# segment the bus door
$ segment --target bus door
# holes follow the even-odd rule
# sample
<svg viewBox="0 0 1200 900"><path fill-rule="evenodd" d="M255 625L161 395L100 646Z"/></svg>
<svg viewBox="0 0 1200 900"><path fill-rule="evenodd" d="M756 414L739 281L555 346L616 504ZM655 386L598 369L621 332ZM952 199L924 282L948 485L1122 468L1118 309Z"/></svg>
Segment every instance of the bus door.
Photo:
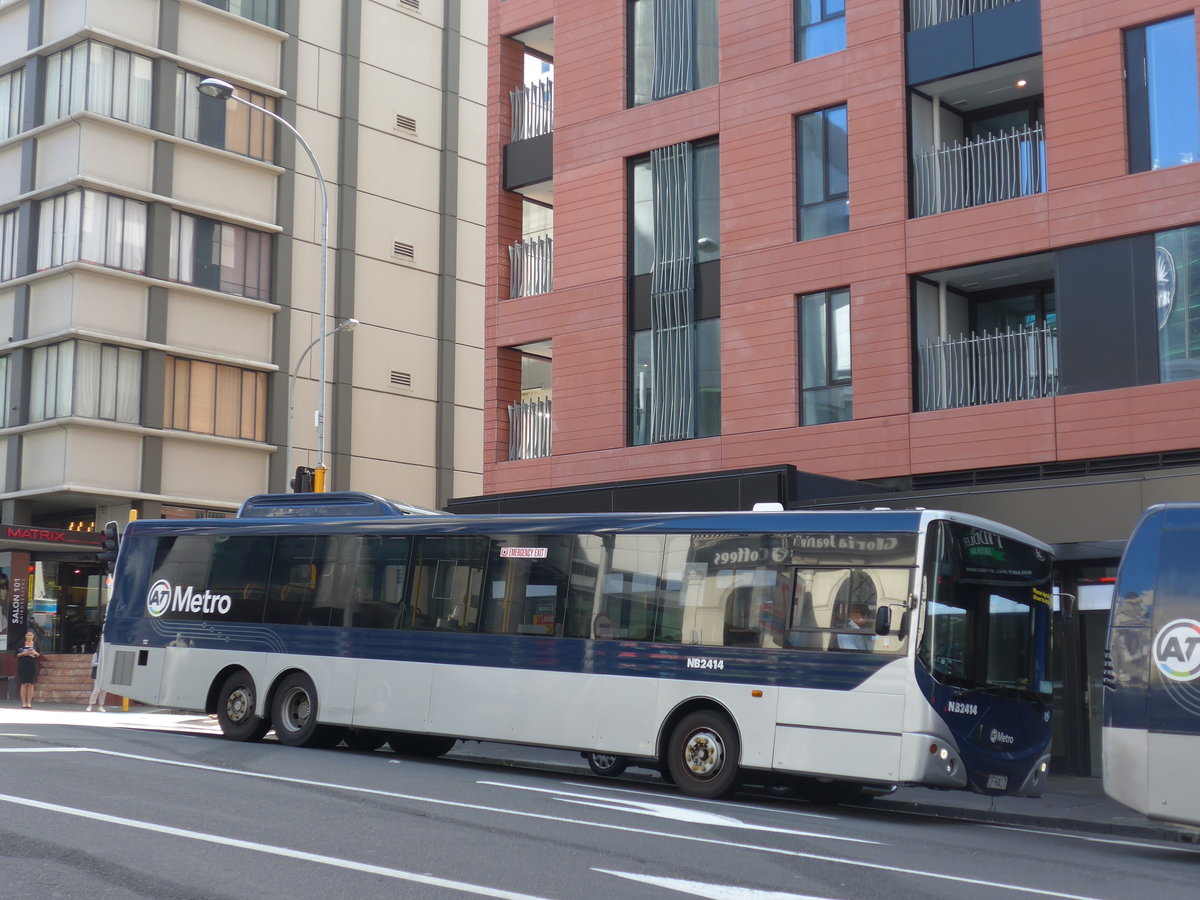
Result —
<svg viewBox="0 0 1200 900"><path fill-rule="evenodd" d="M849 779L890 780L898 776L904 715L906 638L897 633L909 589L910 569L882 567L794 567L785 573L785 590L790 591L791 605L785 650L792 655L784 688L780 690L775 749L775 768ZM889 607L892 626L887 635L876 635L876 620L881 606Z"/></svg>

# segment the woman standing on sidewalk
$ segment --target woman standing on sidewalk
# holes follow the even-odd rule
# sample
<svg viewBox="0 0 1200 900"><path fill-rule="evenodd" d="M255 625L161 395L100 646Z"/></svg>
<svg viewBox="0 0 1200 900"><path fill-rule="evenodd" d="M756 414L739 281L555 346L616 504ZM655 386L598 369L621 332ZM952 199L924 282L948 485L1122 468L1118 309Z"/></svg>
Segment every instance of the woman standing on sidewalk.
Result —
<svg viewBox="0 0 1200 900"><path fill-rule="evenodd" d="M37 677L38 660L41 655L35 644L35 633L31 630L27 630L23 646L17 651L18 661L18 682L20 686L20 696L22 708L32 708L32 702L34 687Z"/></svg>

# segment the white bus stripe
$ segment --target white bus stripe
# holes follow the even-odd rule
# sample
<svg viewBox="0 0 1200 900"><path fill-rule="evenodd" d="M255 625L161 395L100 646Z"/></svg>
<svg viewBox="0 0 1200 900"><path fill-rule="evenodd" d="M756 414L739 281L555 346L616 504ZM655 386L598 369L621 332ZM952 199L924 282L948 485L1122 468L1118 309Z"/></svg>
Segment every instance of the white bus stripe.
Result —
<svg viewBox="0 0 1200 900"><path fill-rule="evenodd" d="M63 806L33 799L0 794L0 801L125 827L287 858L311 862L353 871L507 900L546 900L536 896L452 880L277 846L173 827L155 823L115 816L88 810Z"/></svg>

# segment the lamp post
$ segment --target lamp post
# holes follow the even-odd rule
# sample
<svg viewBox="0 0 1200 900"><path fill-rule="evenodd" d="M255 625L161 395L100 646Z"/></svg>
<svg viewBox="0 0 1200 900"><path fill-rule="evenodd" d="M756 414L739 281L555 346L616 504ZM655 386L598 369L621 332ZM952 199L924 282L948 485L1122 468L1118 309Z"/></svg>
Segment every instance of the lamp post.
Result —
<svg viewBox="0 0 1200 900"><path fill-rule="evenodd" d="M329 214L327 183L315 155L307 142L294 126L276 113L236 95L234 85L220 79L209 77L201 80L196 89L203 95L227 101L231 99L261 112L281 124L293 135L312 163L320 188L322 216L320 270L319 329L324 330L328 312L327 269ZM317 440L317 469L322 471L322 489L325 482L325 399L327 376L327 353L324 339L348 327L346 323L316 339L301 355L301 361L315 343L320 343L318 407L316 414ZM293 414L290 396L288 417L287 478L291 477L291 462ZM289 392L294 391L295 374L292 374ZM349 320L356 325L358 320Z"/></svg>
<svg viewBox="0 0 1200 900"><path fill-rule="evenodd" d="M333 329L321 335L310 343L299 356L293 371L289 377L288 411L287 419L286 471L290 479L293 470L292 464L295 394L296 383L300 368L309 352L319 343L323 346L326 339L340 332L353 330L359 323L358 319L350 318ZM315 488L319 491L324 491L324 475L322 471L322 482ZM324 393L324 385L322 381L321 392Z"/></svg>

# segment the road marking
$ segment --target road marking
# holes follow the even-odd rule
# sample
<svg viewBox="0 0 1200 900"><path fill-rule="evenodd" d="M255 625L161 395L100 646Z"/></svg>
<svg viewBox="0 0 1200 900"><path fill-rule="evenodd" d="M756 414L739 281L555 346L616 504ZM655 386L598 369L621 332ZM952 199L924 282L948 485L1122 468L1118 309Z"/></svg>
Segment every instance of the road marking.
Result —
<svg viewBox="0 0 1200 900"><path fill-rule="evenodd" d="M1027 887L935 872L930 872L803 851L609 824L462 802L285 776L266 774L94 748L75 748L97 754L217 773L375 796L406 800L434 805L488 812L515 817L566 824L573 824L605 830L746 850L899 874L906 874L929 879L996 888L1001 890L1074 900L1097 900L1090 897L1031 887Z"/></svg>
<svg viewBox="0 0 1200 900"><path fill-rule="evenodd" d="M0 801L37 809L69 815L80 818L213 844L315 863L380 876L505 900L546 900L537 896L364 863L272 845L249 841L100 813L94 811L64 806L16 796L0 794Z"/></svg>
<svg viewBox="0 0 1200 900"><path fill-rule="evenodd" d="M545 788L479 780L478 784L553 795L556 800L605 809L612 811L662 818L682 823L727 827L745 830L873 845L881 845L877 841L748 823L736 818L681 806L638 800L606 797L565 791L560 789Z"/></svg>
<svg viewBox="0 0 1200 900"><path fill-rule="evenodd" d="M54 753L91 752L90 748L74 747L14 747L12 748L0 748L0 753ZM0 737L25 737L32 738L36 735L0 735Z"/></svg>
<svg viewBox="0 0 1200 900"><path fill-rule="evenodd" d="M1140 849L1170 850L1191 855L1200 854L1200 847L1175 844L1166 839L1156 842L1145 840L1125 839L1030 828L1025 826L996 824L984 824L985 827L1009 831L1017 831L1027 834L1047 836L1070 840L1124 846Z"/></svg>
<svg viewBox="0 0 1200 900"><path fill-rule="evenodd" d="M698 804L715 806L725 809L744 809L758 811L769 811L774 813L833 821L837 821L840 817L832 815L784 808L772 803L759 804L741 803L728 800L711 800L680 795L677 800ZM661 792L655 792L600 784L569 782L562 782L570 788L632 794L639 796L662 796Z"/></svg>
<svg viewBox="0 0 1200 900"><path fill-rule="evenodd" d="M785 892L771 891L700 882L623 872L593 867L593 871L700 897L710 900L829 900L826 898Z"/></svg>

